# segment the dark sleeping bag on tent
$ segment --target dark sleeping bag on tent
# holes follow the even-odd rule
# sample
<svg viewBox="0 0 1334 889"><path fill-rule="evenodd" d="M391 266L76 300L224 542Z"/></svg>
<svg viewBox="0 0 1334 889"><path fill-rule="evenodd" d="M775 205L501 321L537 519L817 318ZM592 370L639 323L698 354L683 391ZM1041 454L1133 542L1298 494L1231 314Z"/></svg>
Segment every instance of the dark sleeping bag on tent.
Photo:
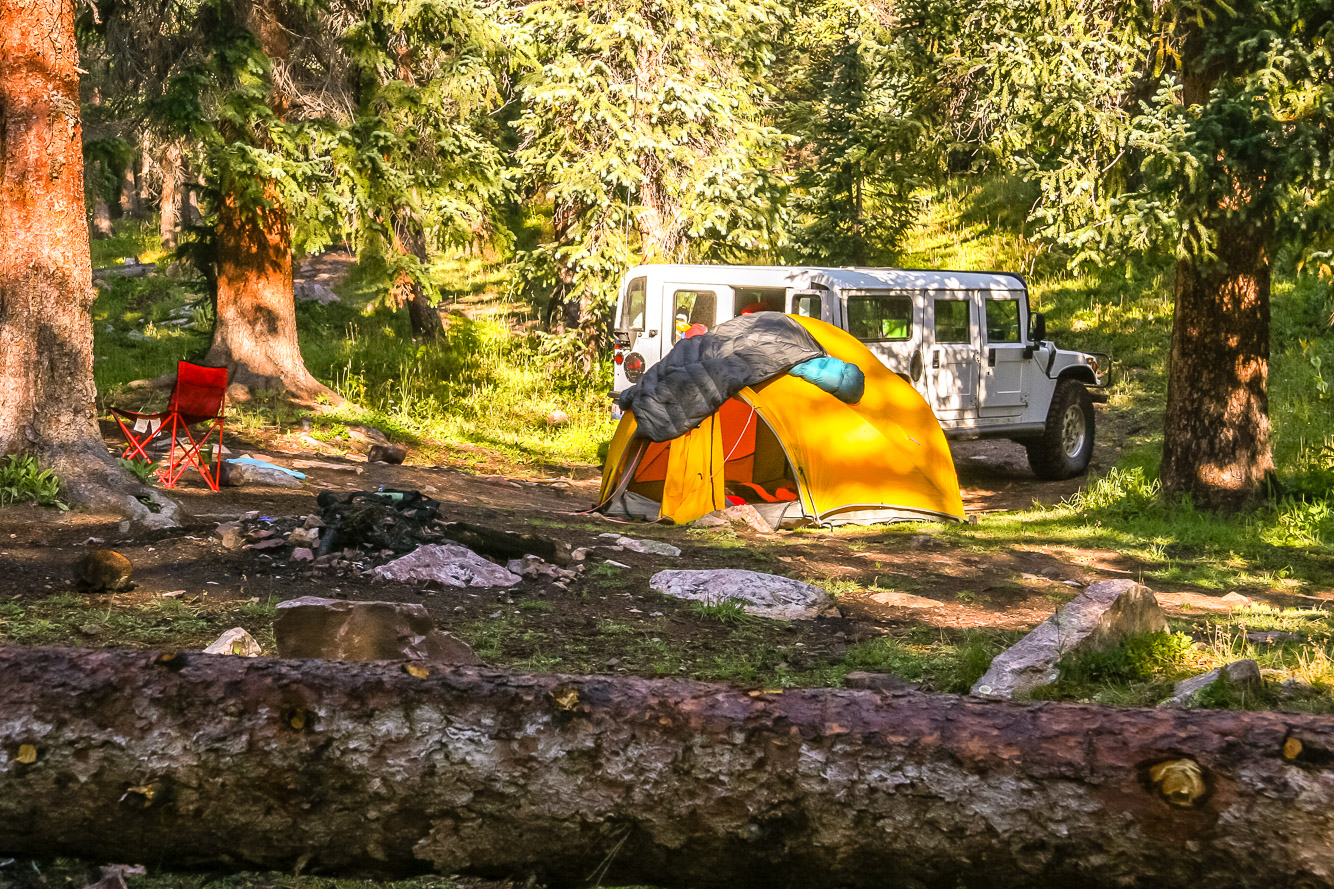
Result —
<svg viewBox="0 0 1334 889"><path fill-rule="evenodd" d="M755 385L781 375L800 363L827 354L810 333L796 321L778 312L759 312L730 319L705 334L680 340L663 359L649 369L637 384L620 394L620 408L633 411L640 434L657 443L681 437L719 409L725 402L743 388Z"/></svg>

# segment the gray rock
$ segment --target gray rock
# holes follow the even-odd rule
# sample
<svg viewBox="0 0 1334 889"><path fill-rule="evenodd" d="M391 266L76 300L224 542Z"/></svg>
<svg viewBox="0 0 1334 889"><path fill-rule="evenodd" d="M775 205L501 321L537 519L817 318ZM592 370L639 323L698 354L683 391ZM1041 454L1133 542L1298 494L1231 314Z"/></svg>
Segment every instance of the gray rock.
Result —
<svg viewBox="0 0 1334 889"><path fill-rule="evenodd" d="M742 523L760 533L771 533L774 529L752 504L742 504L709 513L691 523L693 527L708 528L729 525L734 522Z"/></svg>
<svg viewBox="0 0 1334 889"><path fill-rule="evenodd" d="M238 549L245 543L245 537L238 522L226 522L217 524L214 534L220 541L223 547L230 550Z"/></svg>
<svg viewBox="0 0 1334 889"><path fill-rule="evenodd" d="M327 286L317 281L303 280L294 283L293 292L295 299L301 301L314 301L324 305L341 301L335 292Z"/></svg>
<svg viewBox="0 0 1334 889"><path fill-rule="evenodd" d="M555 582L570 582L577 578L576 572L549 563L539 557L531 555L526 555L521 559L514 559L509 561L506 566L508 571L529 579L541 580L545 579Z"/></svg>
<svg viewBox="0 0 1334 889"><path fill-rule="evenodd" d="M650 587L660 593L677 598L716 604L730 599L740 601L746 612L759 616L782 620L813 619L833 606L831 597L821 589L790 578L738 569L717 569L713 570L665 570L654 574L650 580Z"/></svg>
<svg viewBox="0 0 1334 889"><path fill-rule="evenodd" d="M608 547L618 547L638 553L678 557L681 551L678 547L654 540L643 540L632 538L614 533L602 533L600 537L611 541Z"/></svg>
<svg viewBox="0 0 1334 889"><path fill-rule="evenodd" d="M318 545L320 533L318 528L310 528L302 527L294 530L287 536L287 543L295 547L313 547Z"/></svg>
<svg viewBox="0 0 1334 889"><path fill-rule="evenodd" d="M426 544L408 554L374 569L373 574L378 579L417 583L432 581L451 587L509 587L521 582L519 576L481 557L471 550L456 544Z"/></svg>
<svg viewBox="0 0 1334 889"><path fill-rule="evenodd" d="M246 631L240 627L235 627L226 631L205 649L204 653L234 655L248 657L256 657L261 655L262 651L256 640Z"/></svg>
<svg viewBox="0 0 1334 889"><path fill-rule="evenodd" d="M279 656L365 662L383 660L415 660L474 665L483 663L468 645L435 627L426 609L417 603L347 601L312 597L303 597L279 603L276 608L275 635Z"/></svg>
<svg viewBox="0 0 1334 889"><path fill-rule="evenodd" d="M290 488L299 488L303 484L300 480L276 467L271 468L252 464L222 462L221 467L221 485L236 487L255 485Z"/></svg>
<svg viewBox="0 0 1334 889"><path fill-rule="evenodd" d="M901 691L914 690L921 688L919 684L890 673L877 673L861 671L849 672L845 679L845 687L852 689L866 689L892 691Z"/></svg>
<svg viewBox="0 0 1334 889"><path fill-rule="evenodd" d="M374 463L403 464L408 452L405 446L389 443L387 444L377 444L372 446L367 453L367 462Z"/></svg>
<svg viewBox="0 0 1334 889"><path fill-rule="evenodd" d="M1160 704L1160 707L1191 707L1200 693L1224 677L1233 686L1249 693L1257 693L1263 690L1264 684L1257 662L1252 659L1243 659L1199 675L1175 683L1173 696Z"/></svg>
<svg viewBox="0 0 1334 889"><path fill-rule="evenodd" d="M1038 626L1020 641L995 658L986 673L972 688L972 694L1007 699L1054 682L1059 677L1058 662L1071 653L1104 650L1130 635L1166 631L1166 617L1150 590L1131 580L1115 580L1092 584L1062 608L1060 612Z"/></svg>
<svg viewBox="0 0 1334 889"><path fill-rule="evenodd" d="M313 550L308 547L295 547L289 559L294 562L313 562L315 558Z"/></svg>

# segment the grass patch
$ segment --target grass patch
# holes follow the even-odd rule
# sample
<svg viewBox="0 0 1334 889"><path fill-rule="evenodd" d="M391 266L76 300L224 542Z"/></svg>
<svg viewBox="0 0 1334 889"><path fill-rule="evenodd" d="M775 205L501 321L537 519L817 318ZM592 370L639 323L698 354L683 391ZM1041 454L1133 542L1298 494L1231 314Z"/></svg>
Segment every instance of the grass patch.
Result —
<svg viewBox="0 0 1334 889"><path fill-rule="evenodd" d="M0 603L0 641L9 644L33 645L62 644L89 646L167 647L202 650L224 631L237 623L238 615L262 647L271 652L274 647L272 632L273 606L242 605L238 610L233 602L211 607L176 598L157 598L140 602L110 602L83 595L60 593L41 599Z"/></svg>

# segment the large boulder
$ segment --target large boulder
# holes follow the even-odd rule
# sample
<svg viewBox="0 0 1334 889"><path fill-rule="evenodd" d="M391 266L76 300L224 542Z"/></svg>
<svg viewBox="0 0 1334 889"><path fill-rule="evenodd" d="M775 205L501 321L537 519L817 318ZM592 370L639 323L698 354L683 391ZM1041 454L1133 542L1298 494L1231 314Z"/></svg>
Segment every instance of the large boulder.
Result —
<svg viewBox="0 0 1334 889"><path fill-rule="evenodd" d="M468 645L435 627L426 609L421 604L374 601L347 601L308 596L279 603L276 607L275 632L278 656L288 658L313 658L348 661L417 660L453 664L475 665L483 663Z"/></svg>
<svg viewBox="0 0 1334 889"><path fill-rule="evenodd" d="M650 580L651 588L664 595L711 604L732 600L740 602L747 613L763 617L784 620L811 619L832 608L832 599L823 589L790 578L739 569L717 569L713 570L665 570L654 574Z"/></svg>
<svg viewBox="0 0 1334 889"><path fill-rule="evenodd" d="M468 548L454 544L426 544L406 555L373 569L374 576L380 579L414 583L434 582L453 587L507 587L520 583L521 577L481 557Z"/></svg>
<svg viewBox="0 0 1334 889"><path fill-rule="evenodd" d="M1054 682L1059 676L1058 664L1066 655L1107 649L1131 635L1166 631L1166 616L1149 589L1131 580L1115 580L1092 584L1055 615L1037 627L1021 640L994 659L986 673L971 689L975 695L1008 699Z"/></svg>

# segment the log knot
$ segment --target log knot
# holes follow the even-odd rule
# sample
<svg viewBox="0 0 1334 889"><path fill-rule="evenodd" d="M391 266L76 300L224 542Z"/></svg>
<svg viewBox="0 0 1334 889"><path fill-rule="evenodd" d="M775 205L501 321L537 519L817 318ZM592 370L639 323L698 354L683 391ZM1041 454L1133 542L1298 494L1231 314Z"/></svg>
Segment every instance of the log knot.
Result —
<svg viewBox="0 0 1334 889"><path fill-rule="evenodd" d="M1207 791L1207 787L1202 770L1198 763L1191 759L1178 759L1162 762L1150 768L1150 778L1160 795L1171 805L1184 808L1194 807Z"/></svg>

